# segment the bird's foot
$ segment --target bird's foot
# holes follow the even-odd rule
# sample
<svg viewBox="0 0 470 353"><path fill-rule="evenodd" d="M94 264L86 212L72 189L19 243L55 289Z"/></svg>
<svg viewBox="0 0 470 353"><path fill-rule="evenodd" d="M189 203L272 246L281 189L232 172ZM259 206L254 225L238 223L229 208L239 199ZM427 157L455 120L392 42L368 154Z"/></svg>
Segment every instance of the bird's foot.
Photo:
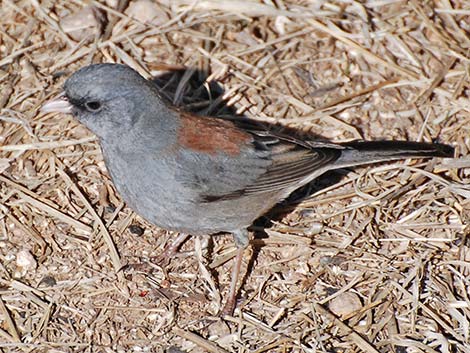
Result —
<svg viewBox="0 0 470 353"><path fill-rule="evenodd" d="M165 248L161 254L156 256L150 257L147 262L139 263L133 263L125 265L121 270L127 271L132 270L141 272L150 273L154 271L156 266L162 269L166 277L166 269L182 244L189 236L189 234L181 233L172 243L165 247Z"/></svg>

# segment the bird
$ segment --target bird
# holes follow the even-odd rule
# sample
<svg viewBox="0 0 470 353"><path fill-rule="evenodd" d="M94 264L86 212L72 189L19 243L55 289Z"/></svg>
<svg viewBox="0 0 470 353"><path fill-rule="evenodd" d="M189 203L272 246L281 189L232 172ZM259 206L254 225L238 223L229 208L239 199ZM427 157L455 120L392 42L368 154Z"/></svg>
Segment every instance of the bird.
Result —
<svg viewBox="0 0 470 353"><path fill-rule="evenodd" d="M169 257L189 235L211 235L223 232L232 234L237 248L229 291L223 312L231 315L236 307L237 286L245 248L249 245L249 226L296 190L330 170L409 158L454 157L454 148L446 144L405 141L356 141L341 143L297 137L289 133L276 132L259 125L254 119L240 119L196 115L171 106L162 98L154 82L146 79L129 66L111 63L103 63L86 66L76 71L65 82L62 95L43 105L42 111L69 113L98 137L106 167L117 190L129 207L151 223L164 229L180 233L175 242L162 255Z"/></svg>

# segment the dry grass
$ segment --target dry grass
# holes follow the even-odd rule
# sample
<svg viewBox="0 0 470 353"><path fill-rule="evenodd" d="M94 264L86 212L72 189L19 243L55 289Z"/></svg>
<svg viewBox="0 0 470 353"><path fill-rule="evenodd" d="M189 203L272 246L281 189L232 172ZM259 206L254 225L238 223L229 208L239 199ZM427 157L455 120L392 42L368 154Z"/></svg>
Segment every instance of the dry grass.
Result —
<svg viewBox="0 0 470 353"><path fill-rule="evenodd" d="M0 35L0 352L470 352L470 245L468 224L470 217L470 111L469 96L470 6L466 0L304 1L252 1L180 0L159 2L161 19L157 24L143 24L103 1L1 0ZM167 276L117 272L121 265L157 254L175 235L147 224L122 204L106 172L98 146L92 135L68 116L38 113L41 104L59 91L66 76L90 62L124 62L148 76L158 73L164 64L205 70L225 88L227 101L241 113L264 121L280 123L340 141L356 138L430 140L438 138L457 147L457 160L409 161L348 171L333 187L321 179L321 189L294 206L267 230L267 237L254 240L255 256L243 285L238 312L224 321L216 316L228 287L233 245L229 236L189 240L169 267ZM107 14L108 22L100 35L76 40L60 26L61 19L91 3ZM139 225L146 230L140 237L130 232L129 225Z"/></svg>

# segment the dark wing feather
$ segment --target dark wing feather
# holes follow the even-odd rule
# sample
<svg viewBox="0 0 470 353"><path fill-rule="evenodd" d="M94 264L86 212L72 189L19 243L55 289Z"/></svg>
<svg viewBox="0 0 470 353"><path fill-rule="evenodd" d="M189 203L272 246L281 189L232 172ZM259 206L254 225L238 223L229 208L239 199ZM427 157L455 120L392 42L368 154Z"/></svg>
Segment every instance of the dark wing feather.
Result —
<svg viewBox="0 0 470 353"><path fill-rule="evenodd" d="M329 143L317 142L313 144L302 140L276 133L269 132L264 130L248 129L245 126L244 130L248 132L253 136L252 147L260 151L267 151L271 164L263 174L259 175L255 181L242 188L227 192L222 195L205 195L203 199L207 202L223 200L235 199L242 196L280 192L285 189L291 188L294 186L301 186L300 183L325 165L338 159L341 154L342 146Z"/></svg>

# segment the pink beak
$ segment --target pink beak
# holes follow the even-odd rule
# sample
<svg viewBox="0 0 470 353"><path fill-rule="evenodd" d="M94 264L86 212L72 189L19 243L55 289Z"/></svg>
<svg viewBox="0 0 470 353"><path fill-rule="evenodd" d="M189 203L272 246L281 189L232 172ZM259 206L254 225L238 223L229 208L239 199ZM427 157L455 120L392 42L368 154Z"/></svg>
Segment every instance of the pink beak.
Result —
<svg viewBox="0 0 470 353"><path fill-rule="evenodd" d="M41 112L47 113L54 112L59 112L68 114L72 112L72 105L68 100L64 92L60 94L60 95L53 99L45 103L41 108Z"/></svg>

